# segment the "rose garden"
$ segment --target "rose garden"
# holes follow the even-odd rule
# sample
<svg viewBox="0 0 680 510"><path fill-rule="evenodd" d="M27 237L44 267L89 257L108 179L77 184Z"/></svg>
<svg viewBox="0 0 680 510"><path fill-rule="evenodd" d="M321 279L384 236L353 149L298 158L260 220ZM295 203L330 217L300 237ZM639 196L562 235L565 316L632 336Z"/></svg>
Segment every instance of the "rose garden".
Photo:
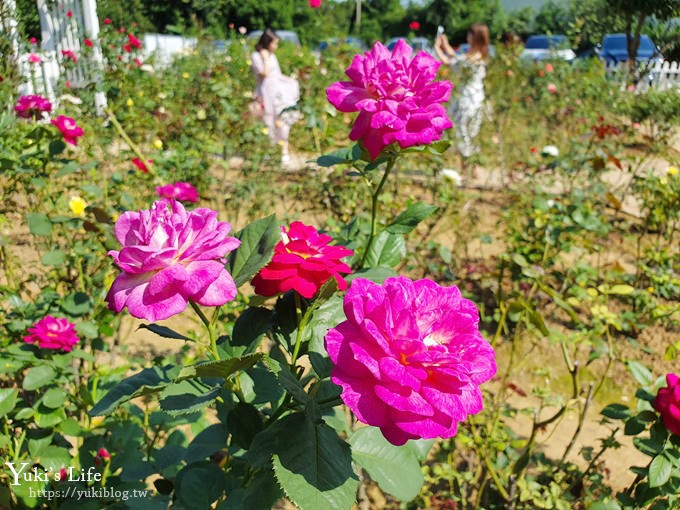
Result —
<svg viewBox="0 0 680 510"><path fill-rule="evenodd" d="M103 66L96 82L78 85L62 78L56 98L16 93L23 79L9 63L2 68L0 161L3 202L0 211L0 508L347 509L619 509L680 507L680 247L679 89L643 91L608 77L599 61L523 63L510 48L498 47L488 67L486 108L477 153L465 173L451 145L453 122L445 110L462 76L400 40L391 51L378 41L363 52L342 44L315 55L306 46L280 45L279 60L301 80L300 120L293 125L289 143L295 164L284 166L262 123L248 113L255 84L250 67L251 43L234 28L224 50L205 39L164 66L144 54L136 28L105 18L98 39L63 57L64 68L90 60L97 46L104 52ZM41 52L28 40L24 43L39 66ZM95 93L105 93L105 107L95 107Z"/></svg>

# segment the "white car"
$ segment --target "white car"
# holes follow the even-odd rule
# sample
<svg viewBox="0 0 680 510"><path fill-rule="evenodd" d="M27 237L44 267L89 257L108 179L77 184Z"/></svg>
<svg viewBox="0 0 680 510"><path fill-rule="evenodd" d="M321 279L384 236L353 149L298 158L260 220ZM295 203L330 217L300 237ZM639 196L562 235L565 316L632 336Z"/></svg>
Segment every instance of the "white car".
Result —
<svg viewBox="0 0 680 510"><path fill-rule="evenodd" d="M544 35L533 35L528 38L520 58L527 60L544 60L554 58L571 62L576 56L573 50L569 46L568 39L563 35Z"/></svg>

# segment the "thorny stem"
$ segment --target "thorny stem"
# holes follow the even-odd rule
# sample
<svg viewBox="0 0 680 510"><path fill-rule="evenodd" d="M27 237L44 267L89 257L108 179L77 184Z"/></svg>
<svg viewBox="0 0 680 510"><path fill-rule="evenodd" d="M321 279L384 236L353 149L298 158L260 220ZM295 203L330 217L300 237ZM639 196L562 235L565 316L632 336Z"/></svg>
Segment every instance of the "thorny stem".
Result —
<svg viewBox="0 0 680 510"><path fill-rule="evenodd" d="M215 360L219 360L220 356L217 348L215 334L214 330L213 325L201 309L194 301L190 299L189 302L194 311L196 312L202 322L205 326L207 328L210 340L210 349Z"/></svg>
<svg viewBox="0 0 680 510"><path fill-rule="evenodd" d="M379 196L396 162L396 154L394 154L389 157L385 171L377 187L372 194L371 209L371 223L369 239L360 262L359 267L363 267L374 239L377 221L377 209Z"/></svg>
<svg viewBox="0 0 680 510"><path fill-rule="evenodd" d="M473 435L474 440L476 445L480 446L479 453L486 467L488 473L492 478L497 489L505 501L509 502L509 495L499 479L498 474L491 463L491 461L482 447L482 439L480 438L475 426L471 425L470 429Z"/></svg>
<svg viewBox="0 0 680 510"><path fill-rule="evenodd" d="M111 108L106 108L105 111L109 119L119 134L128 145L131 149L142 162L146 164L145 158L138 146L133 142L127 134L122 126L115 116Z"/></svg>

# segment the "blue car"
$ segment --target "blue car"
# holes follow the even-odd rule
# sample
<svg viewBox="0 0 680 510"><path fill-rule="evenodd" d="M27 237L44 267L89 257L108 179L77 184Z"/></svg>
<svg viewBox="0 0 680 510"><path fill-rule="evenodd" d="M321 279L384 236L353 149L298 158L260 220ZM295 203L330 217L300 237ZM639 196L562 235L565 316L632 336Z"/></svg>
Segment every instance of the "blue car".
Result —
<svg viewBox="0 0 680 510"><path fill-rule="evenodd" d="M616 34L609 34L605 35L601 44L596 50L598 57L606 64L617 64L628 60L628 56L626 35L621 32ZM637 52L636 61L642 63L660 61L664 60L658 49L649 37L645 35L640 35L640 45Z"/></svg>
<svg viewBox="0 0 680 510"><path fill-rule="evenodd" d="M570 48L568 39L563 35L559 35L538 34L532 35L526 40L524 49L519 57L525 60L539 61L553 58L560 59L570 62L576 57L574 51Z"/></svg>

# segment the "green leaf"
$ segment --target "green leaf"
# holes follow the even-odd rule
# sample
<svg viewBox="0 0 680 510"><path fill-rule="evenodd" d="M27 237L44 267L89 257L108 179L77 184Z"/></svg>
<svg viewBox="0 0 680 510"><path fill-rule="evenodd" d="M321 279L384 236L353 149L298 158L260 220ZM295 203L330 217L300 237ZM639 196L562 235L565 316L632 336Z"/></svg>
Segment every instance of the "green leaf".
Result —
<svg viewBox="0 0 680 510"><path fill-rule="evenodd" d="M364 278L376 283L382 284L387 278L399 276L393 269L388 267L376 267L374 268L362 269L346 276L345 279L348 283L358 278Z"/></svg>
<svg viewBox="0 0 680 510"><path fill-rule="evenodd" d="M210 508L214 501L218 499L223 493L226 485L225 474L217 465L207 461L202 461L185 466L177 475L175 483L175 492L177 497L182 504L182 508L189 510L204 510Z"/></svg>
<svg viewBox="0 0 680 510"><path fill-rule="evenodd" d="M321 167L329 167L333 166L337 164L348 164L353 162L354 160L352 153L352 147L348 148L343 148L336 150L329 154L323 155L316 159L316 163Z"/></svg>
<svg viewBox="0 0 680 510"><path fill-rule="evenodd" d="M234 236L241 241L241 245L228 255L227 266L237 287L241 286L270 261L275 246L281 239L281 233L274 214L265 218L249 224Z"/></svg>
<svg viewBox="0 0 680 510"><path fill-rule="evenodd" d="M382 231L374 238L369 249L365 262L368 267L376 267L380 266L393 267L397 265L406 255L406 246L404 236L391 234L386 231Z"/></svg>
<svg viewBox="0 0 680 510"><path fill-rule="evenodd" d="M54 250L44 254L41 258L42 264L49 266L59 266L63 264L65 260L66 256L65 252L61 250Z"/></svg>
<svg viewBox="0 0 680 510"><path fill-rule="evenodd" d="M80 164L76 161L71 161L66 164L57 172L56 176L57 178L74 173L80 170Z"/></svg>
<svg viewBox="0 0 680 510"><path fill-rule="evenodd" d="M323 423L318 424L312 423L304 414L293 414L284 418L285 424L282 434L288 440L280 441L273 456L273 466L276 477L285 493L301 510L338 509L349 509L355 501L358 482L352 468L350 448L344 441L340 439L335 431Z"/></svg>
<svg viewBox="0 0 680 510"><path fill-rule="evenodd" d="M269 469L259 470L247 487L243 496L243 510L268 509L275 508L275 504L283 495L280 487L276 480L273 470Z"/></svg>
<svg viewBox="0 0 680 510"><path fill-rule="evenodd" d="M23 381L23 389L30 391L35 390L53 381L56 375L55 371L52 367L45 365L35 366L28 371Z"/></svg>
<svg viewBox="0 0 680 510"><path fill-rule="evenodd" d="M52 157L56 156L60 154L65 150L66 146L65 142L60 139L50 141L49 146L49 152Z"/></svg>
<svg viewBox="0 0 680 510"><path fill-rule="evenodd" d="M394 234L406 234L412 231L418 224L429 216L439 208L422 202L418 202L411 205L403 212L390 224L386 228L387 232Z"/></svg>
<svg viewBox="0 0 680 510"><path fill-rule="evenodd" d="M386 440L378 428L374 427L362 427L351 436L352 457L355 462L364 468L383 490L405 502L411 501L417 496L424 482L420 464L412 449L406 445L399 447L393 445Z"/></svg>
<svg viewBox="0 0 680 510"><path fill-rule="evenodd" d="M245 449L249 449L255 436L263 430L263 425L262 418L258 410L251 404L240 402L229 412L227 420L228 427L234 442Z"/></svg>
<svg viewBox="0 0 680 510"><path fill-rule="evenodd" d="M220 392L222 386L211 386L194 379L190 380L185 380L167 385L162 391L160 398L160 406L162 410L173 416L188 414L198 411L211 403L216 399Z"/></svg>
<svg viewBox="0 0 680 510"><path fill-rule="evenodd" d="M144 369L140 372L132 376L127 378L116 385L101 399L97 403L89 412L89 416L107 415L114 411L118 406L127 401L138 396L154 394L162 390L173 381L179 371L179 367L168 365L163 367L156 366Z"/></svg>
<svg viewBox="0 0 680 510"><path fill-rule="evenodd" d="M333 366L328 357L325 347L324 339L328 329L336 326L346 319L343 308L343 300L342 296L336 294L318 307L313 313L303 332L303 336L304 340L309 342L308 350L310 361L317 375L322 379L329 376Z"/></svg>
<svg viewBox="0 0 680 510"><path fill-rule="evenodd" d="M626 360L625 363L629 371L636 381L642 386L648 386L652 385L653 381L653 376L650 370L639 362L632 360Z"/></svg>
<svg viewBox="0 0 680 510"><path fill-rule="evenodd" d="M13 410L17 401L18 391L16 388L2 388L0 391L0 418L5 416Z"/></svg>
<svg viewBox="0 0 680 510"><path fill-rule="evenodd" d="M265 366L276 376L277 382L299 402L305 404L309 402L309 396L305 391L301 383L292 373L287 366L281 366L277 361L272 358L266 358L264 361Z"/></svg>
<svg viewBox="0 0 680 510"><path fill-rule="evenodd" d="M177 382L198 377L221 377L226 379L240 370L244 370L253 366L264 357L264 353L253 353L240 357L213 361L203 362L182 368L177 378Z"/></svg>
<svg viewBox="0 0 680 510"><path fill-rule="evenodd" d="M588 506L588 510L621 510L621 506L615 501L607 499L601 501L597 501L592 504Z"/></svg>
<svg viewBox="0 0 680 510"><path fill-rule="evenodd" d="M54 409L61 407L66 399L67 396L66 392L59 388L50 388L44 395L42 399L42 404L49 408Z"/></svg>
<svg viewBox="0 0 680 510"><path fill-rule="evenodd" d="M249 346L273 327L273 311L269 309L260 307L249 307L239 316L234 325L232 333L232 345Z"/></svg>
<svg viewBox="0 0 680 510"><path fill-rule="evenodd" d="M75 316L79 316L89 312L92 308L92 304L88 295L82 292L78 292L69 295L62 301L61 305L62 309L69 314Z"/></svg>
<svg viewBox="0 0 680 510"><path fill-rule="evenodd" d="M175 331L168 327L155 324L142 324L136 329L146 329L164 338L181 340L193 342L195 340L179 333Z"/></svg>
<svg viewBox="0 0 680 510"><path fill-rule="evenodd" d="M35 424L40 428L52 428L66 419L64 408L60 408L52 410L43 405L39 405L34 417Z"/></svg>
<svg viewBox="0 0 680 510"><path fill-rule="evenodd" d="M49 236L52 231L52 223L46 215L41 213L28 213L26 216L28 222L29 228L30 233L34 235L41 236Z"/></svg>
<svg viewBox="0 0 680 510"><path fill-rule="evenodd" d="M601 414L609 418L614 419L627 419L630 415L630 409L626 406L622 404L611 404L602 409Z"/></svg>
<svg viewBox="0 0 680 510"><path fill-rule="evenodd" d="M635 288L629 285L622 284L614 285L606 291L607 294L624 295L628 295L632 294L635 290Z"/></svg>
<svg viewBox="0 0 680 510"><path fill-rule="evenodd" d="M649 486L653 488L662 486L670 479L672 468L672 464L664 454L658 454L651 462L649 466Z"/></svg>
<svg viewBox="0 0 680 510"><path fill-rule="evenodd" d="M223 424L219 423L210 426L200 432L192 441L187 448L184 460L189 464L193 462L202 460L219 451L226 447L228 434Z"/></svg>
<svg viewBox="0 0 680 510"><path fill-rule="evenodd" d="M58 472L61 468L69 466L71 460L71 456L69 452L66 448L60 447L53 445L49 445L41 451L40 455L35 459L31 459L35 462L38 462L49 471Z"/></svg>

